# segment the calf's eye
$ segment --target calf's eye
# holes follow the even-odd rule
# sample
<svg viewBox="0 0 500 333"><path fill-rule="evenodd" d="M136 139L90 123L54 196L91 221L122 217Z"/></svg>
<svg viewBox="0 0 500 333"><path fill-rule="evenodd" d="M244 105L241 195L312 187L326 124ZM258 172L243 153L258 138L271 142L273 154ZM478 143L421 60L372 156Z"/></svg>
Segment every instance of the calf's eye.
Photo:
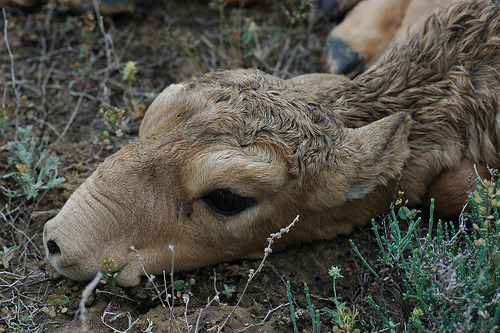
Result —
<svg viewBox="0 0 500 333"><path fill-rule="evenodd" d="M241 196L232 192L228 190L222 189L218 189L209 193L201 198L211 209L218 213L223 215L230 216L234 215L255 204L255 200L250 198Z"/></svg>

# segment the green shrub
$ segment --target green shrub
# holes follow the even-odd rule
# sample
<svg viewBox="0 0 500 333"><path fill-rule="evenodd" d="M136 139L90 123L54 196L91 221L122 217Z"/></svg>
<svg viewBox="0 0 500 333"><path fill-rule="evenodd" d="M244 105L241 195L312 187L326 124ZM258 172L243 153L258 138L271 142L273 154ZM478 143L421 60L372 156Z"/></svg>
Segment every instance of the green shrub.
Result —
<svg viewBox="0 0 500 333"><path fill-rule="evenodd" d="M498 332L500 328L500 212L500 191L496 175L490 180L477 179L477 188L469 194L470 213L465 213L458 230L453 223L445 224L439 220L435 226L433 216L434 204L432 200L428 226L428 230L421 236L421 218L416 216L418 211L407 208L406 203L397 209L393 206L389 217L388 229L384 235L380 235L379 228L372 219L373 229L382 254L378 260L382 262L394 281L402 281L403 297L413 304L413 311L407 322L396 324L382 312L379 306L369 296L368 301L373 305L382 318L387 329L408 332ZM380 275L365 261L352 241L354 250L378 279ZM465 221L472 223L473 230L466 230ZM400 220L405 220L408 228L400 228Z"/></svg>
<svg viewBox="0 0 500 333"><path fill-rule="evenodd" d="M36 198L40 190L48 189L57 186L66 180L62 177L57 177L57 167L59 164L59 159L53 156L47 157L48 151L44 148L36 158L38 149L38 139L31 136L32 126L29 125L24 128L18 127L18 140L8 142L14 149L14 156L9 159L9 162L15 166L17 170L3 176L3 178L13 178L20 188L13 190L9 188L3 193L9 197L15 197L26 196L27 199Z"/></svg>

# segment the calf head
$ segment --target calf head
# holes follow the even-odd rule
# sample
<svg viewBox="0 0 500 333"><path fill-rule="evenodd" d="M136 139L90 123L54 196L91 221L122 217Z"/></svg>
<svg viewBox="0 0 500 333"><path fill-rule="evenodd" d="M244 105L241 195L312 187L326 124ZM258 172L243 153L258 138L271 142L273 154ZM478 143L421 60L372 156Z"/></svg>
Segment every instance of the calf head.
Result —
<svg viewBox="0 0 500 333"><path fill-rule="evenodd" d="M139 139L105 160L89 178L73 194L57 216L47 223L44 230L44 242L48 260L63 275L76 280L90 280L99 269L99 264L105 257L114 259L120 268L116 281L123 286L137 285L143 272L137 253L147 273L158 274L171 268L173 255L168 246L173 244L175 253L174 265L176 270L186 270L219 262L262 256L269 234L287 226L297 214L303 215L299 225L275 245L275 249L294 243L332 236L343 229L336 227L331 210L353 200L362 198L398 175L408 157L408 115L397 114L357 129L343 128L334 113L325 109L320 99L290 83L254 70L214 72L192 82L168 87L151 105L141 125ZM322 231L320 222L331 224Z"/></svg>

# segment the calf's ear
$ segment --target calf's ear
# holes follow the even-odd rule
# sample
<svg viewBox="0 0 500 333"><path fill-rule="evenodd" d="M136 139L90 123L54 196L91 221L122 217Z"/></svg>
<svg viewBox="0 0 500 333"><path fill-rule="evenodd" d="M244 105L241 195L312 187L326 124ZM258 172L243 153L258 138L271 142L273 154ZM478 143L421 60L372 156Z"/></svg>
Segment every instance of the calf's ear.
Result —
<svg viewBox="0 0 500 333"><path fill-rule="evenodd" d="M384 118L359 128L351 129L347 129L346 138L346 143L347 147L352 147L355 151L354 157L351 161L351 169L356 170L345 196L346 200L358 199L362 198L372 191L379 185L387 185L390 181L398 178L410 155L410 149L408 141L411 126L410 121L410 117L406 112L401 112Z"/></svg>
<svg viewBox="0 0 500 333"><path fill-rule="evenodd" d="M172 110L172 104L180 98L184 91L184 84L171 84L160 93L149 107L141 123L139 130L139 138L143 137L150 132L167 117Z"/></svg>
<svg viewBox="0 0 500 333"><path fill-rule="evenodd" d="M384 118L359 128L343 128L343 134L333 149L335 163L326 165L320 168L310 169L309 178L305 179L302 185L306 190L308 207L315 209L338 207L348 201L361 199L376 190L377 186L389 184L399 177L405 164L410 156L410 150L408 142L408 138L410 127L410 117L404 113L399 113Z"/></svg>

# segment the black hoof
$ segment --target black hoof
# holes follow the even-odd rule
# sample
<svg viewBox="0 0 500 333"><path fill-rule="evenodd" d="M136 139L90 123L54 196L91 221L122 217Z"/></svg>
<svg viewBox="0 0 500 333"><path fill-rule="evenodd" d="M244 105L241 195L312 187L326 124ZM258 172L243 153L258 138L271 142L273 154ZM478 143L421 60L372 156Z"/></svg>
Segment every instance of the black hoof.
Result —
<svg viewBox="0 0 500 333"><path fill-rule="evenodd" d="M314 20L315 22L321 19L332 20L337 22L341 20L351 8L353 8L360 0L319 0L314 2L316 10L315 11Z"/></svg>
<svg viewBox="0 0 500 333"><path fill-rule="evenodd" d="M335 74L342 74L351 78L362 72L364 68L364 63L361 55L352 49L347 43L342 40L337 38L329 37L327 43L327 63L329 72Z"/></svg>

